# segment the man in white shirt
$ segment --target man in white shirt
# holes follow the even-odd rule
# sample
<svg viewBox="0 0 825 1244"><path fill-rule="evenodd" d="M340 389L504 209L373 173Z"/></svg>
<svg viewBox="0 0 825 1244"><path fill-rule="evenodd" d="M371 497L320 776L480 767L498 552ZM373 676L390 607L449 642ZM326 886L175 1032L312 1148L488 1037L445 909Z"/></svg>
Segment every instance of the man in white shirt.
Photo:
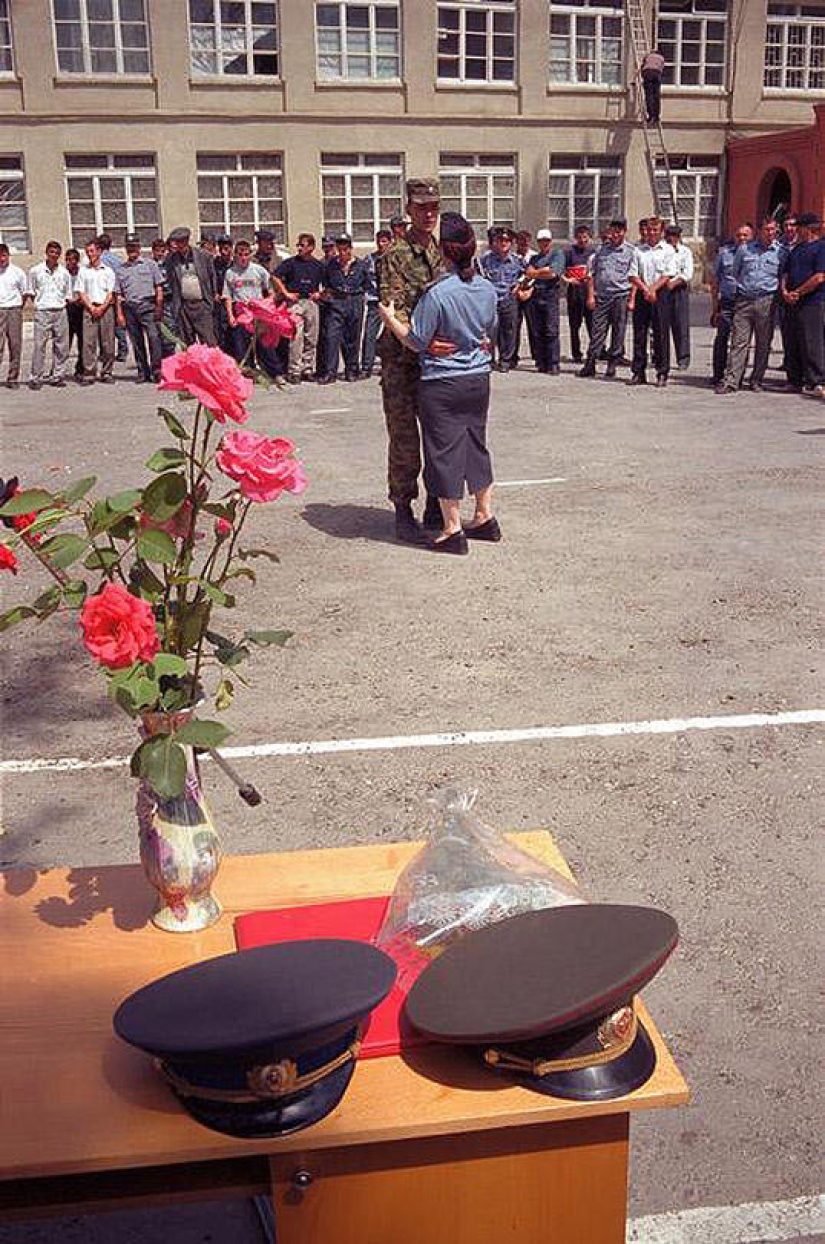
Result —
<svg viewBox="0 0 825 1244"><path fill-rule="evenodd" d="M29 387L38 391L47 377L45 370L47 344L51 341L52 351L51 379L54 385L62 388L65 384L65 373L69 347L69 335L67 305L73 298L73 280L66 268L59 261L62 249L57 241L49 241L45 249L45 260L29 270L27 281L27 294L34 302L34 336Z"/></svg>
<svg viewBox="0 0 825 1244"><path fill-rule="evenodd" d="M665 230L665 241L674 248L676 259L676 275L669 281L670 319L673 344L679 370L688 369L690 362L690 313L689 292L694 273L694 259L691 249L682 243L682 229L677 225L670 224Z"/></svg>
<svg viewBox="0 0 825 1244"><path fill-rule="evenodd" d="M648 335L652 336L651 357L656 371L657 387L664 387L667 383L670 367L670 327L669 286L677 271L675 251L662 237L663 223L659 217L650 216L645 227L645 239L636 249L638 274L630 276L635 295L633 309L633 332L634 340L631 385L645 384L648 353Z"/></svg>
<svg viewBox="0 0 825 1244"><path fill-rule="evenodd" d="M22 346L22 311L24 298L26 294L26 276L24 270L10 262L10 252L7 244L0 242L0 365L8 344L9 360L7 375L5 383L7 388L16 388L18 384Z"/></svg>
<svg viewBox="0 0 825 1244"><path fill-rule="evenodd" d="M96 240L91 240L85 248L89 261L87 266L80 268L75 283L75 289L84 308L83 325L83 375L79 383L90 384L94 382L99 357L101 383L114 383L112 372L115 359L115 291L116 275L112 268L102 263L100 248Z"/></svg>

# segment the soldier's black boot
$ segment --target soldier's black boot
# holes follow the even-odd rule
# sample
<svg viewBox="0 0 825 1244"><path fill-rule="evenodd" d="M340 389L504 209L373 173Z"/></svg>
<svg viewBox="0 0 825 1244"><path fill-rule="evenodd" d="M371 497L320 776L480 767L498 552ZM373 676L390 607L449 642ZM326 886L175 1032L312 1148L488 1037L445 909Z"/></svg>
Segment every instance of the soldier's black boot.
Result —
<svg viewBox="0 0 825 1244"><path fill-rule="evenodd" d="M437 498L428 494L426 500L422 521L425 530L441 530L443 526L443 519L441 507Z"/></svg>
<svg viewBox="0 0 825 1244"><path fill-rule="evenodd" d="M395 503L395 534L398 541L414 544L422 543L422 533L421 528L414 515L410 501L409 502Z"/></svg>

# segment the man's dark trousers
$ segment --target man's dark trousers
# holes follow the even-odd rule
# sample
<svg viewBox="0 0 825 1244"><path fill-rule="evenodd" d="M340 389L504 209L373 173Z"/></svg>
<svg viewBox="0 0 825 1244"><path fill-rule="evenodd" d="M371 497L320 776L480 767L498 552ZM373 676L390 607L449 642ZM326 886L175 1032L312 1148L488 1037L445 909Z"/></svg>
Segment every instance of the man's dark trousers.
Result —
<svg viewBox="0 0 825 1244"><path fill-rule="evenodd" d="M75 377L78 378L83 375L82 352L83 326L83 304L79 302L72 302L67 305L67 313L69 329L69 349L70 351L73 341L77 340L77 357L74 372Z"/></svg>
<svg viewBox="0 0 825 1244"><path fill-rule="evenodd" d="M377 302L367 302L361 349L361 371L368 375L372 373L375 363L377 340L380 327L380 318Z"/></svg>
<svg viewBox="0 0 825 1244"><path fill-rule="evenodd" d="M124 311L127 330L131 341L135 359L139 374L146 379L159 379L162 355L160 329L155 314L155 304L151 299L135 303L124 302Z"/></svg>
<svg viewBox="0 0 825 1244"><path fill-rule="evenodd" d="M720 304L712 353L713 379L714 384L722 383L727 368L729 344L732 326L733 312L733 302L723 300Z"/></svg>
<svg viewBox="0 0 825 1244"><path fill-rule="evenodd" d="M654 123L660 121L661 105L661 74L649 72L643 75L643 85L646 111L649 122Z"/></svg>
<svg viewBox="0 0 825 1244"><path fill-rule="evenodd" d="M552 368L558 368L560 361L560 321L559 292L557 287L539 297L535 292L528 305L528 315L532 324L536 366L538 371L546 373Z"/></svg>
<svg viewBox="0 0 825 1244"><path fill-rule="evenodd" d="M594 366L599 360L610 332L611 344L608 351L608 361L615 363L623 357L627 318L627 293L618 293L603 298L597 297L592 322L591 335L587 355L587 367Z"/></svg>
<svg viewBox="0 0 825 1244"><path fill-rule="evenodd" d="M668 377L670 368L670 345L669 336L670 330L669 301L666 290L657 291L656 302L649 302L638 293L633 314L633 349L632 372L634 376L644 376L646 371L648 350L648 337L651 337L651 358L657 377Z"/></svg>
<svg viewBox="0 0 825 1244"><path fill-rule="evenodd" d="M356 376L359 371L359 348L364 307L364 294L352 294L334 298L328 305L325 374L335 377L338 367L339 352L343 353L345 376Z"/></svg>
<svg viewBox="0 0 825 1244"><path fill-rule="evenodd" d="M801 348L803 377L803 384L806 388L825 384L825 302L813 302L809 300L797 303L797 325Z"/></svg>
<svg viewBox="0 0 825 1244"><path fill-rule="evenodd" d="M495 348L498 364L507 367L512 367L517 357L517 338L519 323L517 300L513 297L509 296L498 303L498 327L496 335Z"/></svg>
<svg viewBox="0 0 825 1244"><path fill-rule="evenodd" d="M690 362L690 315L689 290L687 285L681 285L669 290L667 295L670 305L670 320L673 344L677 362L681 368L687 367Z"/></svg>
<svg viewBox="0 0 825 1244"><path fill-rule="evenodd" d="M593 312L586 307L587 295L587 288L582 284L567 286L567 305L572 357L574 362L581 362L583 357L581 342L581 329L583 322L586 326L589 338L592 334Z"/></svg>

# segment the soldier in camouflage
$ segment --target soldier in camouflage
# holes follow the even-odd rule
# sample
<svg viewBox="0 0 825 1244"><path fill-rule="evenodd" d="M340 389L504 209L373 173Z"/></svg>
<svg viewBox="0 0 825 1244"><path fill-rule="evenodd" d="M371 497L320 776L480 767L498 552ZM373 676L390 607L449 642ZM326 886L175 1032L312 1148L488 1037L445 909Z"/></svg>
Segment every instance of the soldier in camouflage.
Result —
<svg viewBox="0 0 825 1244"><path fill-rule="evenodd" d="M413 513L412 502L418 497L418 477L421 471L421 453L417 406L417 388L420 370L417 356L401 344L392 334L385 332L380 339L379 350L382 362L381 383L384 411L388 435L388 473L389 497L396 510L395 528L398 540L418 544L422 538L421 529ZM409 323L414 308L426 287L443 272L441 256L434 232L439 213L440 195L437 180L426 178L406 181L407 210L411 223L404 236L398 237L381 258L378 273L381 303L394 305L396 315L403 323ZM428 495L424 513L424 527L441 528L441 511L437 499ZM455 347L443 342L445 353Z"/></svg>

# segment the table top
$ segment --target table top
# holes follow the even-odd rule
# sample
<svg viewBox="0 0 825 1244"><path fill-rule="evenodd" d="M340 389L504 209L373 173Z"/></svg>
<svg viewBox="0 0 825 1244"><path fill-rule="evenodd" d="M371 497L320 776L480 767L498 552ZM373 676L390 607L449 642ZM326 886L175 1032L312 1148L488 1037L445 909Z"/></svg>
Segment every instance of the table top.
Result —
<svg viewBox="0 0 825 1244"><path fill-rule="evenodd" d="M328 1118L293 1136L263 1141L239 1140L206 1130L185 1113L144 1055L115 1038L110 1019L119 1002L134 989L176 968L235 949L233 917L246 911L387 894L420 844L408 843L225 858L214 889L226 911L216 926L198 934L167 934L150 925L153 896L139 866L38 870L21 868L3 872L0 914L4 951L4 987L0 994L0 1179L81 1173L344 1146L525 1125L678 1105L688 1101L688 1088L656 1028L641 1009L657 1051L657 1069L642 1089L609 1103L576 1103L535 1094L475 1066L462 1052L441 1047L418 1048L405 1056L361 1061L342 1103ZM515 841L570 876L566 865L547 832L512 835Z"/></svg>

